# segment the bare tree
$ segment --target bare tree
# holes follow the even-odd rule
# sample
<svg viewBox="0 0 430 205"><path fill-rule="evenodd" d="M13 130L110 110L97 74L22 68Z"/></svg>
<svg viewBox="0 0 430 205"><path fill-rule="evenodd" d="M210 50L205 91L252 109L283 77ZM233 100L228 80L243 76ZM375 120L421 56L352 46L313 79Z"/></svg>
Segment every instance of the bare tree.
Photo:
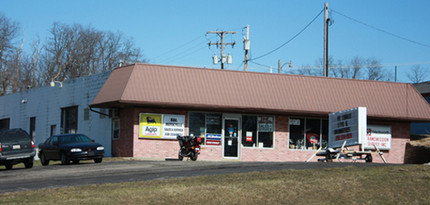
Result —
<svg viewBox="0 0 430 205"><path fill-rule="evenodd" d="M15 60L16 54L16 47L14 46L16 38L17 38L20 27L19 27L18 23L14 22L10 20L6 17L0 14L0 74L0 95L4 95L11 92L11 83L13 78L12 76L16 70L12 70L15 66L13 65Z"/></svg>
<svg viewBox="0 0 430 205"><path fill-rule="evenodd" d="M359 79L361 74L360 70L361 71L364 65L364 59L360 57L357 56L352 59L350 65L351 63L351 71L352 73L351 78L354 79Z"/></svg>
<svg viewBox="0 0 430 205"><path fill-rule="evenodd" d="M368 72L366 73L368 74L367 77L368 80L384 80L382 79L386 77L386 75L383 69L382 68L380 61L375 58L376 57L371 57L366 60L366 67Z"/></svg>
<svg viewBox="0 0 430 205"><path fill-rule="evenodd" d="M111 70L117 66L120 60L128 62L144 62L140 49L134 47L133 41L125 37L119 33L106 32L98 31L89 26L85 27L78 24L71 26L63 24L54 23L50 33L52 33L46 44L43 51L41 64L46 67L43 77L44 82L47 83L53 80L57 80L61 81L67 78L74 78Z"/></svg>
<svg viewBox="0 0 430 205"><path fill-rule="evenodd" d="M414 65L411 69L407 75L408 79L413 83L420 83L424 81L426 79L427 75L426 69L422 67L419 65Z"/></svg>
<svg viewBox="0 0 430 205"><path fill-rule="evenodd" d="M332 76L336 78L350 78L351 74L349 67L346 67L348 66L344 64L342 60L337 60L337 61L335 64L333 59L333 63L330 64L329 69L329 74L330 72Z"/></svg>

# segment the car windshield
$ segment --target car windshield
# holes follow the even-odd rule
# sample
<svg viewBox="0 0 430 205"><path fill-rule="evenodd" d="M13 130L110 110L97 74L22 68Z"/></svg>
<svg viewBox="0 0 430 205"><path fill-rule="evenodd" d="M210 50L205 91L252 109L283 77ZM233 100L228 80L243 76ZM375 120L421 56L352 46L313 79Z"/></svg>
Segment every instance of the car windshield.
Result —
<svg viewBox="0 0 430 205"><path fill-rule="evenodd" d="M59 138L60 144L64 144L77 143L82 143L91 142L91 139L84 135L65 135L60 137Z"/></svg>

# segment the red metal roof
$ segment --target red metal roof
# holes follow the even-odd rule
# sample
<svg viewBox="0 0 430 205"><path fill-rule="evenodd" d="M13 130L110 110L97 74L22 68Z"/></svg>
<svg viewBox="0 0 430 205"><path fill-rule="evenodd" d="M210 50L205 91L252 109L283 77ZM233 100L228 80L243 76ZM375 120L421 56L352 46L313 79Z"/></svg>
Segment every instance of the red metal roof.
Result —
<svg viewBox="0 0 430 205"><path fill-rule="evenodd" d="M308 76L276 74L210 69L146 64L135 64L118 68L113 71L92 103L91 107L112 107L133 105L148 106L172 107L202 110L209 109L225 110L241 112L253 112L304 115L325 115L329 113L356 107L367 107L368 116L376 118L387 118L395 120L422 121L430 121L430 106L411 84L375 81L357 80Z"/></svg>

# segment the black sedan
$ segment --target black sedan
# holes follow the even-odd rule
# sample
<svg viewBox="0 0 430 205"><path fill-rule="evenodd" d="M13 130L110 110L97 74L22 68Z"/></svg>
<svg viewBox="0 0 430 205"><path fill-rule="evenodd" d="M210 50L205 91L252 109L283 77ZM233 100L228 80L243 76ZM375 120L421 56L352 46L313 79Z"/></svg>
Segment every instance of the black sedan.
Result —
<svg viewBox="0 0 430 205"><path fill-rule="evenodd" d="M85 135L81 134L65 134L61 135L55 135L49 138L43 143L39 144L39 151L38 155L40 159L42 165L48 165L50 160L60 160L63 165L67 164L71 161L76 164L81 160L94 160L95 163L101 163L104 156L104 147L100 144L95 142Z"/></svg>

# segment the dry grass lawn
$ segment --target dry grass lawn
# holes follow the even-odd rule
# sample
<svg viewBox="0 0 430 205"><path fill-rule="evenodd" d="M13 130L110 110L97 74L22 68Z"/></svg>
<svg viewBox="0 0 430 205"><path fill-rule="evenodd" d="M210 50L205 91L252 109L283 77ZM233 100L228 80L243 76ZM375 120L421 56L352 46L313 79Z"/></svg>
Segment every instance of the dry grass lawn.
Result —
<svg viewBox="0 0 430 205"><path fill-rule="evenodd" d="M9 193L0 194L0 204L319 204L430 204L430 165L406 165L403 166L355 168L356 167L304 170L292 170L207 176L148 181L59 188Z"/></svg>

